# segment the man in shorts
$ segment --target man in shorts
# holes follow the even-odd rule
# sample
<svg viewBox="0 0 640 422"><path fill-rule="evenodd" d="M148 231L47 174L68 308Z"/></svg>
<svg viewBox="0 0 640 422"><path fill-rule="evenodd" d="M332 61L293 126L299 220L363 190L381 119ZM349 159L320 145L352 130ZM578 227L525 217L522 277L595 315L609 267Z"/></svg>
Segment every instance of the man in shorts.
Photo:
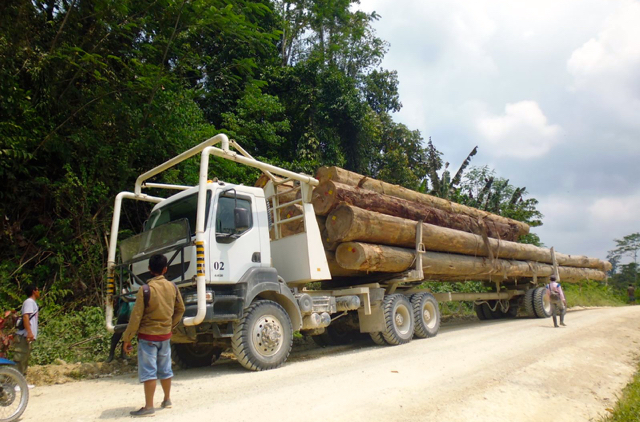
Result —
<svg viewBox="0 0 640 422"><path fill-rule="evenodd" d="M173 330L181 320L185 307L181 296L175 284L165 279L164 275L167 270L167 258L163 255L153 255L149 261L149 270L154 277L148 282L148 294L142 286L138 291L127 329L123 336L125 353L130 353L133 349L131 342L134 335L138 333L138 365L139 381L144 383L145 406L136 411L130 412L132 416L154 416L153 400L157 382L159 378L164 394L164 398L161 404L161 408L170 408L172 404L170 398L171 380L172 376L170 339Z"/></svg>

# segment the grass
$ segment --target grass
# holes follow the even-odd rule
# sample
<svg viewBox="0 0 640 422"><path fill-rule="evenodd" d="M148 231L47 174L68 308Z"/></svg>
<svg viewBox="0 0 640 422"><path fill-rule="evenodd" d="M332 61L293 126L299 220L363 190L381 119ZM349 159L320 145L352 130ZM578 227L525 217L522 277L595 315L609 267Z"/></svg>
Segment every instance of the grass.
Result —
<svg viewBox="0 0 640 422"><path fill-rule="evenodd" d="M621 396L618 402L613 409L606 409L612 413L601 418L599 422L640 422L640 364L638 370L634 376L632 382L627 385L623 391Z"/></svg>
<svg viewBox="0 0 640 422"><path fill-rule="evenodd" d="M579 306L622 306L626 304L626 296L615 290L610 286L603 285L597 282L586 280L576 284L562 283L568 307Z"/></svg>

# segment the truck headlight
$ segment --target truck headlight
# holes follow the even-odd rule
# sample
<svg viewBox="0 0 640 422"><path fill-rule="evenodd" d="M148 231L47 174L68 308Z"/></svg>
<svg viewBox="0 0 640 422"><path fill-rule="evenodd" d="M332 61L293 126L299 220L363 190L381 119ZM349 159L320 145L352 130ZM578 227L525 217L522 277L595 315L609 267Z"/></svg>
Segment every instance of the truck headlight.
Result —
<svg viewBox="0 0 640 422"><path fill-rule="evenodd" d="M186 303L197 303L197 293L191 293L189 294L188 294L183 297L183 301ZM211 291L207 291L205 295L206 302L213 302L213 292Z"/></svg>

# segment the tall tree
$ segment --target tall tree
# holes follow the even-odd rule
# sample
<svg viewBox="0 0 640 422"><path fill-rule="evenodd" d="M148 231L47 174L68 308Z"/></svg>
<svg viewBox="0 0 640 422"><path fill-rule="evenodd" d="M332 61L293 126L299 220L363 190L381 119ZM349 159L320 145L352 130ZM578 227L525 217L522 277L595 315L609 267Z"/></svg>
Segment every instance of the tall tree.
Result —
<svg viewBox="0 0 640 422"><path fill-rule="evenodd" d="M640 233L633 233L623 237L622 239L614 239L616 246L614 249L609 251L607 256L610 262L618 264L623 257L627 256L633 259L633 270L629 271L634 275L634 283L637 283L638 277L637 273L638 265L638 253L640 250Z"/></svg>

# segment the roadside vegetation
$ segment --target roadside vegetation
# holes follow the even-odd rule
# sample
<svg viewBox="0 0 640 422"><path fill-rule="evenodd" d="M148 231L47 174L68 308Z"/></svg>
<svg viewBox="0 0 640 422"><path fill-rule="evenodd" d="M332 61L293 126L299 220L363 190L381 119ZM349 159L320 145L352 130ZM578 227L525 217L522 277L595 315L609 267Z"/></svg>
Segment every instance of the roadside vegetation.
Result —
<svg viewBox="0 0 640 422"><path fill-rule="evenodd" d="M619 400L613 408L607 409L610 414L602 417L598 422L636 422L640 421L640 363L639 365L633 379L624 389L621 394Z"/></svg>
<svg viewBox="0 0 640 422"><path fill-rule="evenodd" d="M582 306L586 307L599 306L621 306L627 303L626 291L619 290L610 285L600 282L586 280L576 284L561 283L567 300L568 307Z"/></svg>

